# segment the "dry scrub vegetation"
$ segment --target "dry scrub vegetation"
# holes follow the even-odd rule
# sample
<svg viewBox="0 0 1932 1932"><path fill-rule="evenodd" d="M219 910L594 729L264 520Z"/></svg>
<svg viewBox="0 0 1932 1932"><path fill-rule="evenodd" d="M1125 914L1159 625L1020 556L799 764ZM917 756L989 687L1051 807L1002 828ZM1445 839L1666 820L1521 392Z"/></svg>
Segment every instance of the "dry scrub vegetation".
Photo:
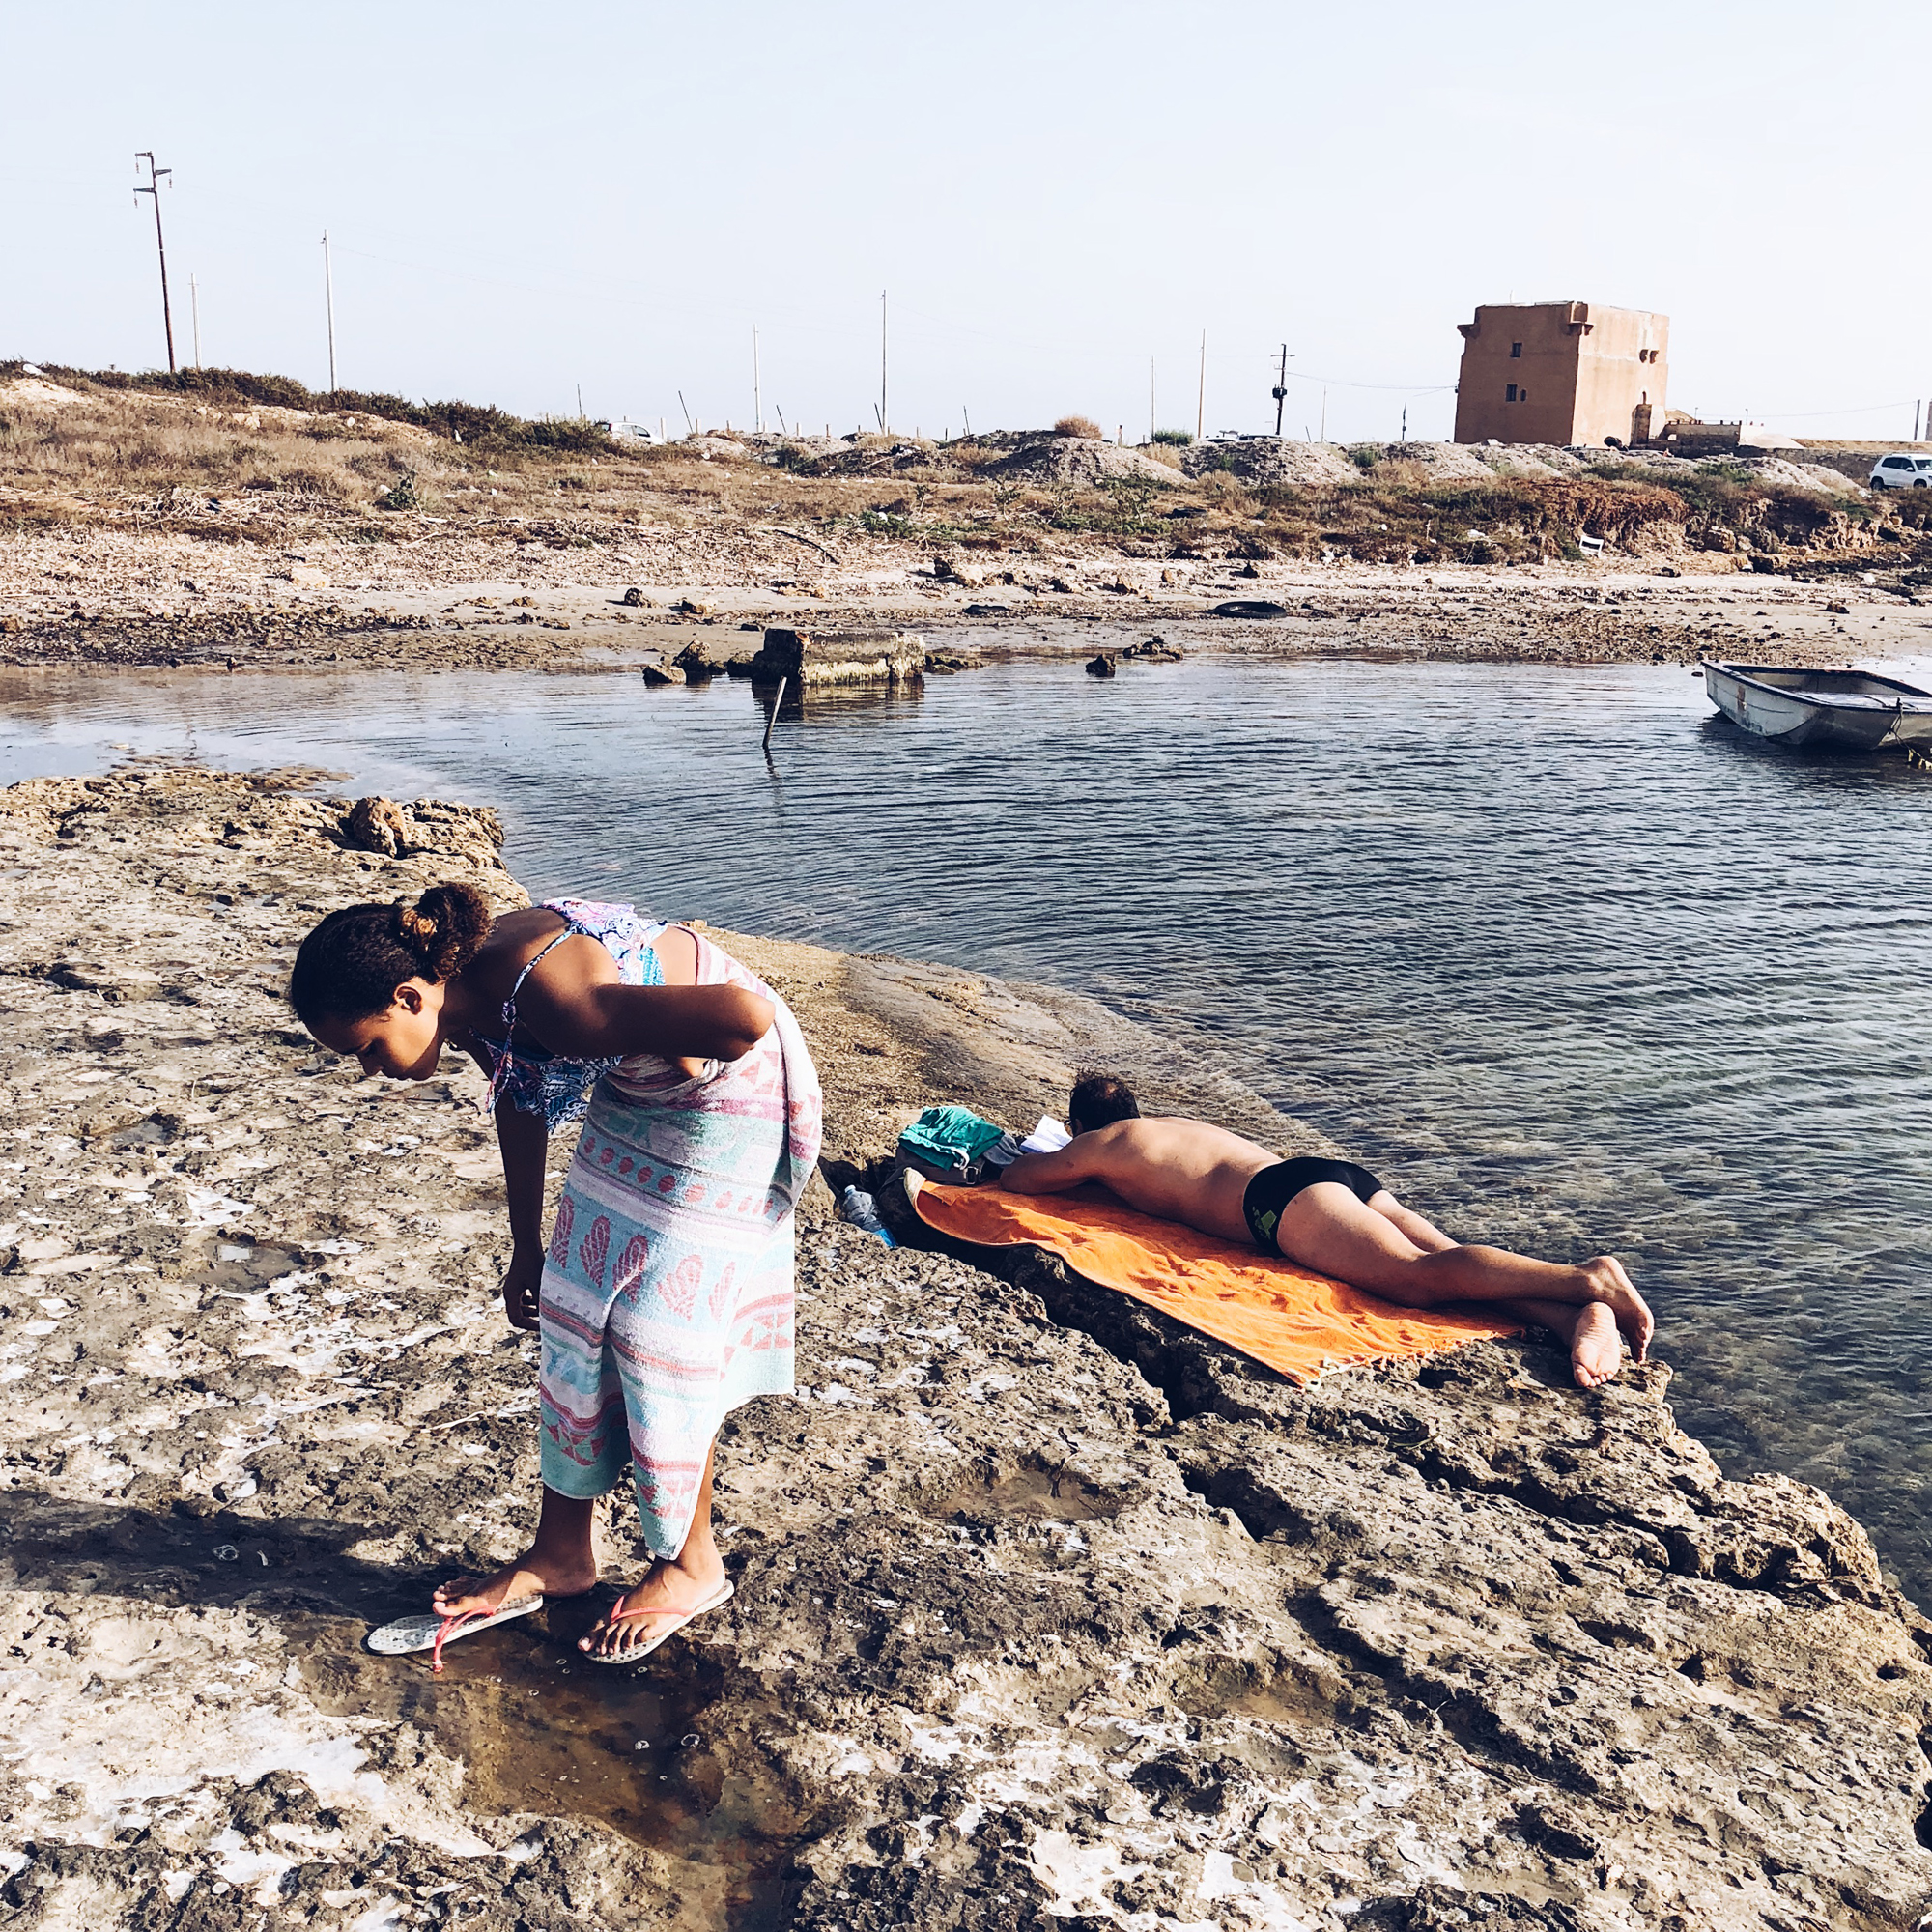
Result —
<svg viewBox="0 0 1932 1932"><path fill-rule="evenodd" d="M398 537L428 517L488 529L492 522L551 522L585 545L612 526L778 524L852 543L869 536L949 547L1221 558L1500 563L1579 555L1579 532L1653 557L1696 551L1751 558L1845 558L1879 550L1903 563L1917 556L1932 508L1908 492L1881 501L1781 485L1723 465L1673 464L1664 483L1654 466L1605 461L1579 476L1446 475L1428 462L1373 444L1321 452L1331 480L1265 483L1240 471L1239 445L1189 446L1177 432L1146 450L1116 449L1085 416L1063 416L1052 433L1003 433L947 442L880 437L831 439L709 434L663 447L618 442L592 422L534 422L480 406L343 392L316 396L289 380L223 370L140 378L0 362L0 528L135 521L234 541L284 539L292 520L327 520L368 543Z"/></svg>

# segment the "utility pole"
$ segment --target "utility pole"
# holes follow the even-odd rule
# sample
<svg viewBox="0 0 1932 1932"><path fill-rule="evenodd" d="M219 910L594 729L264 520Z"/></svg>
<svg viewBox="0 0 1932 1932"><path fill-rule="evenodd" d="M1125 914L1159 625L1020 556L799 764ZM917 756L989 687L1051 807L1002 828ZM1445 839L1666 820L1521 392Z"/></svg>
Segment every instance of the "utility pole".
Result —
<svg viewBox="0 0 1932 1932"><path fill-rule="evenodd" d="M889 425L887 378L888 374L887 350L888 346L887 326L887 292L882 289L881 301L881 394L879 410L879 416L882 435L890 435Z"/></svg>
<svg viewBox="0 0 1932 1932"><path fill-rule="evenodd" d="M135 156L138 170L139 161L146 160L150 170L149 185L135 186L135 194L149 193L154 200L168 362L170 375L176 374L176 360L173 341L158 188L159 181L165 177L171 180L172 170L156 168L152 151L143 151Z"/></svg>
<svg viewBox="0 0 1932 1932"><path fill-rule="evenodd" d="M191 273L190 280L192 330L193 340L194 366L198 373L202 366L198 316L198 288L196 276Z"/></svg>
<svg viewBox="0 0 1932 1932"><path fill-rule="evenodd" d="M1282 437L1282 423L1286 393L1286 360L1291 359L1285 342L1280 350L1280 366L1277 384L1273 386L1272 395L1277 404L1277 416L1275 434L1277 440Z"/></svg>
<svg viewBox="0 0 1932 1932"><path fill-rule="evenodd" d="M1202 339L1200 360L1200 374L1197 403L1197 420L1196 442L1202 440L1205 417L1205 373L1207 333L1204 328Z"/></svg>
<svg viewBox="0 0 1932 1932"><path fill-rule="evenodd" d="M1156 408L1155 373L1156 359L1153 355L1150 357L1150 430L1148 441L1150 448L1153 444L1157 412Z"/></svg>
<svg viewBox="0 0 1932 1932"><path fill-rule="evenodd" d="M330 394L334 393L337 388L332 293L332 269L327 231L323 231L322 245L325 258L325 270Z"/></svg>
<svg viewBox="0 0 1932 1932"><path fill-rule="evenodd" d="M758 330L754 324L752 330L753 357L754 410L754 432L762 433L762 414Z"/></svg>

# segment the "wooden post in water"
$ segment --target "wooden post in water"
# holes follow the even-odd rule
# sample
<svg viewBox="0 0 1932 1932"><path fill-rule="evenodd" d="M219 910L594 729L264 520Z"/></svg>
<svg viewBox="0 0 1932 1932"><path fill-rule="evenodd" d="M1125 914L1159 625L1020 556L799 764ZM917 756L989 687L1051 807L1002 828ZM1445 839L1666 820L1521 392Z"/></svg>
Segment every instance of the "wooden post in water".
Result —
<svg viewBox="0 0 1932 1932"><path fill-rule="evenodd" d="M762 742L762 748L768 755L771 733L788 683L788 674L781 677L771 712L768 716Z"/></svg>

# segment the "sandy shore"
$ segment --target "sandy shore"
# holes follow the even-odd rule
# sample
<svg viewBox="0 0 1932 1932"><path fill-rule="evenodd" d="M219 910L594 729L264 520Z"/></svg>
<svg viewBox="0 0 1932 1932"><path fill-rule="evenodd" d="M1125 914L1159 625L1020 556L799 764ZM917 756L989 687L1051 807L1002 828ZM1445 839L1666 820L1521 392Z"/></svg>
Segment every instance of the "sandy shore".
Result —
<svg viewBox="0 0 1932 1932"><path fill-rule="evenodd" d="M801 1397L741 1411L721 1447L720 1501L736 1601L634 1676L572 1668L569 1639L597 1606L572 1604L458 1647L443 1677L359 1650L367 1625L420 1603L436 1576L511 1553L532 1515L534 1348L503 1323L494 1291L506 1251L495 1151L472 1073L394 1089L314 1051L277 997L295 941L321 908L458 875L520 903L483 812L422 807L399 858L346 848L340 810L258 778L159 770L0 792L0 892L8 978L0 1048L11 1158L0 1164L0 1459L7 1494L0 1547L0 1903L19 1928L942 1926L1740 1928L1911 1926L1932 1898L1924 1828L1932 1629L1884 1584L1868 1539L1828 1497L1776 1477L1732 1482L1672 1423L1661 1363L1582 1397L1553 1349L1529 1341L1333 1377L1302 1391L1034 1257L1003 1265L883 1246L838 1225L814 1189L801 1239ZM1160 1044L1079 1000L940 969L721 934L793 1001L826 1074L832 1162L865 1165L922 1103L951 1097L1020 1122L1058 1100L1073 1061L1104 1053L1153 1094L1297 1147L1309 1138L1237 1088L1197 1089ZM623 1507L607 1537L610 1588L637 1563Z"/></svg>

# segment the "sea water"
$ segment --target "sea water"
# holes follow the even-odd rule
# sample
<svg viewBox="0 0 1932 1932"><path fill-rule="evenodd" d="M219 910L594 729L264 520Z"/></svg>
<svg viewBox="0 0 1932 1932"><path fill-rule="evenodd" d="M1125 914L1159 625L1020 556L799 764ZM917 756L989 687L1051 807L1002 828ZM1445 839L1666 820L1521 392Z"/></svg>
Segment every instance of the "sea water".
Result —
<svg viewBox="0 0 1932 1932"><path fill-rule="evenodd" d="M307 761L347 773L342 789L454 795L503 809L512 868L533 893L633 898L659 913L1069 985L1178 1037L1343 1144L1453 1233L1560 1258L1618 1252L1657 1309L1679 1417L1738 1474L1773 1467L1826 1487L1861 1519L1918 1601L1932 1603L1932 780L1891 757L1802 756L1745 738L1718 720L1687 669L1199 657L1095 681L1065 659L1010 661L902 695L837 694L781 719L762 756L763 712L745 684L649 692L628 674L1 671L0 776L103 768L128 750L251 765Z"/></svg>

